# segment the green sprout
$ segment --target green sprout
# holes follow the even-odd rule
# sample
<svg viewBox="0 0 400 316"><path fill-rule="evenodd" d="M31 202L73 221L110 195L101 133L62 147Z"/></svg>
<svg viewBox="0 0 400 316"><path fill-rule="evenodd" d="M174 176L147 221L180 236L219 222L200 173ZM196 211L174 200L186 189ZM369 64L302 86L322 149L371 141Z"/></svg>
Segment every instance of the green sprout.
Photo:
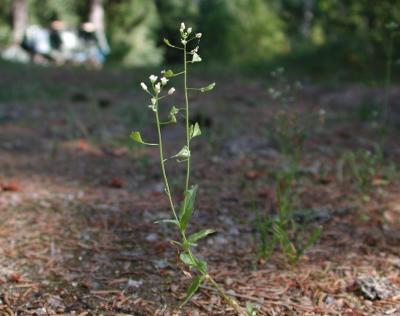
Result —
<svg viewBox="0 0 400 316"><path fill-rule="evenodd" d="M187 289L186 296L180 306L181 307L187 303L197 291L203 282L209 282L219 294L235 311L239 315L245 315L245 313L236 301L226 294L225 290L210 276L206 261L195 256L192 250L199 240L215 232L210 229L202 230L189 235L187 233L189 222L193 214L195 201L199 186L190 184L191 160L192 156L191 143L194 138L202 135L199 123L190 124L189 102L188 91L197 91L203 93L213 90L215 83L199 88L188 87L188 65L203 61L198 52L202 33L192 33L192 27L186 28L185 24L181 23L180 32L181 44L172 44L168 39L164 39L164 43L170 47L181 51L183 55L183 70L177 73L172 70L162 70L160 79L155 74L149 77L150 85L142 82L141 87L150 97L151 103L149 107L154 114L156 124L158 139L157 143L144 142L139 131L132 132L131 139L144 145L157 146L159 150L160 162L165 190L173 217L169 219L158 221L158 223L168 223L176 226L179 232L180 240L171 242L180 248L179 258L190 270L195 271L196 275ZM177 114L182 110L185 120L186 142L177 153L169 158L165 158L163 145L162 126L177 123ZM184 198L179 211L175 205L166 170L166 162L173 157L179 163L184 163L186 167ZM175 93L175 87L166 88L170 80L183 74L183 88L185 104L182 109L172 106L166 121L161 120L159 111L160 101Z"/></svg>

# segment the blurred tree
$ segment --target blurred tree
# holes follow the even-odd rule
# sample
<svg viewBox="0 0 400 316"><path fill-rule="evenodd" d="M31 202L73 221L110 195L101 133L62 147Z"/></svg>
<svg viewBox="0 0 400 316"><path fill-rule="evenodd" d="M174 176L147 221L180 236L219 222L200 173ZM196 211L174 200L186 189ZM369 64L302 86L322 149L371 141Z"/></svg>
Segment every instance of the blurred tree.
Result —
<svg viewBox="0 0 400 316"><path fill-rule="evenodd" d="M106 9L106 19L109 25L107 32L109 36L112 49L111 58L113 60L121 62L126 65L137 65L139 66L159 64L162 60L163 56L163 50L157 46L158 39L157 32L160 25L159 16L153 0L106 0L105 5Z"/></svg>
<svg viewBox="0 0 400 316"><path fill-rule="evenodd" d="M269 4L263 0L201 0L200 7L199 25L206 35L204 39L205 53L215 59L235 62L252 61L270 57L288 50L289 45L284 32L284 24Z"/></svg>
<svg viewBox="0 0 400 316"><path fill-rule="evenodd" d="M13 38L12 29L12 0L0 0L0 9L1 7L0 14L0 45L6 45L11 42L12 38Z"/></svg>
<svg viewBox="0 0 400 316"><path fill-rule="evenodd" d="M28 0L29 20L30 24L38 24L44 26L48 26L51 21L58 20L66 21L65 22L70 25L75 25L79 22L78 7L82 1L76 0Z"/></svg>
<svg viewBox="0 0 400 316"><path fill-rule="evenodd" d="M97 39L101 50L106 56L110 50L106 37L105 32L105 26L104 5L103 7L104 1L102 0L90 0L90 8L88 20L94 25Z"/></svg>
<svg viewBox="0 0 400 316"><path fill-rule="evenodd" d="M28 19L27 12L27 1L25 0L13 0L12 6L13 16L13 44L17 44L21 43L24 35L25 30L27 26Z"/></svg>

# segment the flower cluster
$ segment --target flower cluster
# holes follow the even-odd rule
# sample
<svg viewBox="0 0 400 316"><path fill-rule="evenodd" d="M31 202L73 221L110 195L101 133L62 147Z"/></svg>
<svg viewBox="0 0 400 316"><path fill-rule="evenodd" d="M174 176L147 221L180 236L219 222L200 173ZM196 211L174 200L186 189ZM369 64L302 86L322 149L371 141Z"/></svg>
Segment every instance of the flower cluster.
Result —
<svg viewBox="0 0 400 316"><path fill-rule="evenodd" d="M175 91L175 87L171 87L167 92L167 95L166 95L159 97L160 93L161 95L162 90L169 80L165 76L162 76L158 82L157 83L158 77L159 76L153 75L149 75L149 80L151 84L151 91L150 91L148 86L143 82L140 83L142 89L153 97L151 99L151 105L150 103L149 108L156 112L157 108L158 100L168 95L172 95ZM163 75L163 71L161 74Z"/></svg>
<svg viewBox="0 0 400 316"><path fill-rule="evenodd" d="M187 44L191 41L197 39L199 43L202 36L202 33L198 33L194 34L191 38L190 36L192 33L192 29L191 27L187 28L186 27L184 23L182 21L180 28L181 39L181 43L186 47ZM192 55L192 60L189 62L193 63L200 62L203 61L198 53L199 47L198 45L188 53Z"/></svg>

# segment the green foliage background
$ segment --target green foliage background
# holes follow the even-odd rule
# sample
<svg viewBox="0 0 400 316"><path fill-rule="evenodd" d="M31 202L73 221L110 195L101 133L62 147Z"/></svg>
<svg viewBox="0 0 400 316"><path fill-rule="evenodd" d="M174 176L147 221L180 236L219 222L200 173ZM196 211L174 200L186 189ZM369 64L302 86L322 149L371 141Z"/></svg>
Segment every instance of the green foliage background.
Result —
<svg viewBox="0 0 400 316"><path fill-rule="evenodd" d="M400 22L400 0L348 0L344 1L330 0L104 0L106 16L107 33L112 49L109 61L130 65L151 65L158 64L165 60L169 62L177 62L177 56L164 49L162 43L163 35L173 41L177 41L177 28L182 20L205 33L202 55L208 60L223 61L237 64L260 63L282 56L297 54L301 55L327 51L326 47L331 47L342 61L358 64L365 63L369 57L382 58L385 53L385 41L388 36L385 26L390 21ZM52 19L57 18L67 21L73 27L86 20L89 1L75 0L26 0L29 4L29 19L31 24L40 24L46 27ZM0 43L3 47L10 40L11 24L11 10L12 0L0 0ZM311 14L308 36L304 34L303 28L307 14Z"/></svg>

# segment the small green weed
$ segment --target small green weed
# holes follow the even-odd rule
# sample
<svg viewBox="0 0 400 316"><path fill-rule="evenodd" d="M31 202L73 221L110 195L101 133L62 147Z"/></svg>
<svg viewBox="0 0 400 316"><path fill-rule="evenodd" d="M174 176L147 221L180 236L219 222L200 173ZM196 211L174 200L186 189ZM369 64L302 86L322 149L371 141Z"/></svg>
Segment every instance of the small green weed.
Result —
<svg viewBox="0 0 400 316"><path fill-rule="evenodd" d="M173 218L161 220L157 223L165 223L174 225L179 232L180 240L171 242L180 249L180 259L190 270L196 272L187 290L186 296L180 306L185 305L197 291L203 282L208 281L225 301L235 310L238 315L246 315L246 313L233 298L227 295L225 291L209 274L207 262L194 254L193 249L201 239L215 232L209 228L190 234L187 231L194 209L195 201L198 190L198 185L190 186L191 163L192 153L191 144L194 138L199 137L202 133L198 122L191 124L190 119L188 92L195 92L205 93L215 88L215 82L200 88L188 87L188 65L203 61L198 52L202 33L192 33L192 27L187 28L183 22L180 28L181 43L176 45L164 38L166 46L182 51L183 69L177 73L171 70L162 71L160 80L155 74L149 77L150 87L142 81L141 87L150 97L149 109L153 112L156 124L158 140L155 144L144 141L139 131L132 132L131 137L134 141L145 145L158 147L159 151L160 163L164 183L165 193L169 202ZM185 143L175 155L165 158L162 130L171 124L177 123L178 114L183 113L185 124ZM170 188L172 181L167 177L166 163L173 159L186 165L186 174L184 183L184 198L179 211L175 205L174 197ZM183 107L177 106L172 106L166 119L162 121L160 113L161 102L176 92L173 86L164 92L171 79L183 75L183 91L185 103Z"/></svg>

